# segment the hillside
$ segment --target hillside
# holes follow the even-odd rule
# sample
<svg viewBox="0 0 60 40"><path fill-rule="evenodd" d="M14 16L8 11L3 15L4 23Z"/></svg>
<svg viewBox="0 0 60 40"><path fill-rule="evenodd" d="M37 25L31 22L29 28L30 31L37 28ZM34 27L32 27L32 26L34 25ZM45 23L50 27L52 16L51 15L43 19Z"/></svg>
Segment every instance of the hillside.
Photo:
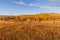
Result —
<svg viewBox="0 0 60 40"><path fill-rule="evenodd" d="M40 14L29 15L25 15L15 16L0 16L0 20L5 21L34 21L32 20L37 21L50 21L54 20L59 21L60 19L60 14L54 13L49 14L47 13L48 14L44 13L46 14L42 13Z"/></svg>
<svg viewBox="0 0 60 40"><path fill-rule="evenodd" d="M51 14L43 14L29 15L15 16L0 16L0 40L60 40L60 14L57 14L53 13Z"/></svg>

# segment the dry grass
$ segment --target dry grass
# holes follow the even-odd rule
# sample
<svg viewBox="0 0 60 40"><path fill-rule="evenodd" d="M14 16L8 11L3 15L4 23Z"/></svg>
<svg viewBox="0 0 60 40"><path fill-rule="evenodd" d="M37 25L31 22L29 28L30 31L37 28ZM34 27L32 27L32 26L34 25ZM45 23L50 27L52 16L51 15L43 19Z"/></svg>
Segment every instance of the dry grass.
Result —
<svg viewBox="0 0 60 40"><path fill-rule="evenodd" d="M60 14L56 14L52 13L53 14L43 14L29 15L15 16L0 16L0 40L60 40Z"/></svg>
<svg viewBox="0 0 60 40"><path fill-rule="evenodd" d="M54 25L53 21L52 21L48 22L50 21L24 21L18 22L4 21L0 21L0 40L60 40L60 25L55 25L58 23L57 21ZM52 23L51 25L50 22L51 22Z"/></svg>

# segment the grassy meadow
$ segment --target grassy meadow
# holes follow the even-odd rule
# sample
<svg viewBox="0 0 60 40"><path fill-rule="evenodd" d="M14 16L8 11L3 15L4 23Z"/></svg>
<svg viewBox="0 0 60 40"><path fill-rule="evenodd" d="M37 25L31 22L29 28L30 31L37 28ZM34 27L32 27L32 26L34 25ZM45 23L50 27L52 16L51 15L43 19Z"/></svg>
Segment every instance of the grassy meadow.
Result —
<svg viewBox="0 0 60 40"><path fill-rule="evenodd" d="M60 14L52 13L50 14L42 14L28 15L14 16L0 16L0 40L60 40Z"/></svg>

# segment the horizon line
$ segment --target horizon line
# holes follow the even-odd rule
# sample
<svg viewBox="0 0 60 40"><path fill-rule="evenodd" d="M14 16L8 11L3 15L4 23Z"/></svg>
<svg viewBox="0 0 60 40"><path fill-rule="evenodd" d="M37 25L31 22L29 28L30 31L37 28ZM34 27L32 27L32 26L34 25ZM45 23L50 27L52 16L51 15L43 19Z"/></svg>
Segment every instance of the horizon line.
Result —
<svg viewBox="0 0 60 40"><path fill-rule="evenodd" d="M38 13L33 13L29 14L31 13L27 14L23 13L25 14L0 14L0 16L15 16L26 15L30 15L41 14L49 14L53 13L60 14L60 12L42 12Z"/></svg>

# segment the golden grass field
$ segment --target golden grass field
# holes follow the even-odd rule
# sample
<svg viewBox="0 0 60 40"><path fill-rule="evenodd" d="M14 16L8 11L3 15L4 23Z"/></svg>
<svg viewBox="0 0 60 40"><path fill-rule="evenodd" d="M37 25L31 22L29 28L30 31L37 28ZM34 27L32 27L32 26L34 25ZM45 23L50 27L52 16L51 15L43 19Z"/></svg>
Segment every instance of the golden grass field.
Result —
<svg viewBox="0 0 60 40"><path fill-rule="evenodd" d="M37 21L33 20L29 20L25 21L25 19L23 17L24 20L22 21L18 20L20 21L9 21L11 20L7 21L6 20L4 21L5 20L0 20L0 40L60 40L60 21L58 19L54 20L52 20L48 18L48 20L41 20L43 21L35 20ZM42 19L43 19L43 18L42 17Z"/></svg>

